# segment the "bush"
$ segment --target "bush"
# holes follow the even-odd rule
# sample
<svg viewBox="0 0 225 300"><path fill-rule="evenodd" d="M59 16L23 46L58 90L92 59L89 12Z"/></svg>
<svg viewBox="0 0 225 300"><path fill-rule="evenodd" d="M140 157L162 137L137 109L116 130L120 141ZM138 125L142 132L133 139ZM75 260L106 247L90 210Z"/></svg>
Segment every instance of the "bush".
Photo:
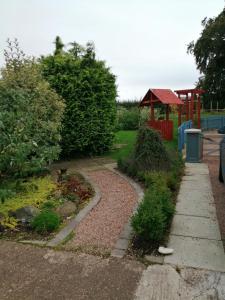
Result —
<svg viewBox="0 0 225 300"><path fill-rule="evenodd" d="M51 232L55 230L59 227L60 223L60 217L54 212L50 210L44 210L38 215L34 218L31 224L32 228L37 232L43 234L49 232Z"/></svg>
<svg viewBox="0 0 225 300"><path fill-rule="evenodd" d="M170 161L169 156L160 136L158 132L146 126L141 126L138 132L137 139L134 151L134 155L135 163L139 172L141 171L162 170L168 170L170 166Z"/></svg>
<svg viewBox="0 0 225 300"><path fill-rule="evenodd" d="M159 186L158 181L157 185L154 185L148 188L146 192L143 200L139 206L136 214L132 218L132 226L137 235L146 240L151 240L160 241L164 234L170 220L174 213L174 206L172 202L171 192L169 191L167 187L163 185Z"/></svg>
<svg viewBox="0 0 225 300"><path fill-rule="evenodd" d="M63 120L62 133L62 141L61 143L64 156L70 156L77 153L88 154L102 153L110 148L113 142L116 117L116 92L115 77L103 61L96 60L95 56L95 52L93 44L88 43L86 47L83 47L74 42L72 48L66 52L59 49L52 55L42 58L42 70L45 78L56 91L60 95L65 99L66 107Z"/></svg>
<svg viewBox="0 0 225 300"><path fill-rule="evenodd" d="M159 134L154 130L145 126L144 126L139 129L134 151L129 157L118 159L118 168L125 173L132 177L136 177L140 179L145 177L144 173L151 171L169 170L171 166L170 158L164 145Z"/></svg>
<svg viewBox="0 0 225 300"><path fill-rule="evenodd" d="M6 67L2 69L0 83L0 154L0 175L20 176L21 178L25 174L29 174L41 168L53 160L58 158L60 150L59 144L61 119L64 107L62 99L52 90L47 82L43 80L41 74L39 66L34 59L27 58L19 48L16 40L14 43L9 42L9 50L5 51Z"/></svg>
<svg viewBox="0 0 225 300"><path fill-rule="evenodd" d="M121 108L117 110L117 130L137 130L139 126L140 120L140 113L138 108L134 108L130 109Z"/></svg>

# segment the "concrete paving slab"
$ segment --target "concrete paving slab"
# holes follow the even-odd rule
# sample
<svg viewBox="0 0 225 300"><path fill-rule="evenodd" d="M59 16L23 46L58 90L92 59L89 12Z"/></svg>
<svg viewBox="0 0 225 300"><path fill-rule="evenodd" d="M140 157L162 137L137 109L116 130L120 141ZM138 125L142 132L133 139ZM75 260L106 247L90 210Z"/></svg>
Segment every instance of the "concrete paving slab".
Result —
<svg viewBox="0 0 225 300"><path fill-rule="evenodd" d="M186 237L171 235L169 242L169 247L174 248L174 252L172 255L165 257L165 263L181 266L185 266L197 268L201 268L211 270L225 272L225 258L223 246L222 241L218 241L214 240Z"/></svg>
<svg viewBox="0 0 225 300"><path fill-rule="evenodd" d="M186 181L182 183L180 187L180 195L181 193L183 198L183 195L187 195L189 198L192 197L196 199L196 201L201 201L206 202L204 201L210 202L214 202L213 193L212 194L211 184L206 187L203 189L202 190L202 185L200 186L196 185L198 184L193 184L193 181Z"/></svg>
<svg viewBox="0 0 225 300"><path fill-rule="evenodd" d="M178 201L176 206L176 210L177 214L180 214L193 216L197 216L209 218L215 218L216 214L215 204L211 202L207 198L205 201L196 199L191 196L192 190L188 196L186 193L182 200L180 195L178 198Z"/></svg>
<svg viewBox="0 0 225 300"><path fill-rule="evenodd" d="M199 174L203 175L204 174L209 174L209 172L208 168L206 164L198 163L186 163L185 166L185 173L188 172L188 173Z"/></svg>
<svg viewBox="0 0 225 300"><path fill-rule="evenodd" d="M221 240L221 236L219 230L218 224L216 219L214 220L206 218L188 216L180 215L175 215L172 226L171 230L173 234L174 235L187 236L192 237L205 238L210 239Z"/></svg>

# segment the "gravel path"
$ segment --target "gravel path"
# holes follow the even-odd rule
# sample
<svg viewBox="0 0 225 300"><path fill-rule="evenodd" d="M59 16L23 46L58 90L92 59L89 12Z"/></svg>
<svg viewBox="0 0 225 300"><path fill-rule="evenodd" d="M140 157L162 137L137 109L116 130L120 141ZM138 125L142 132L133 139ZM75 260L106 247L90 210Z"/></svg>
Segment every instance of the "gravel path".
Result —
<svg viewBox="0 0 225 300"><path fill-rule="evenodd" d="M123 178L111 171L107 170L97 170L89 173L88 175L99 187L101 195L101 200L97 205L78 226L75 232L75 237L67 245L68 248L78 247L76 246L101 248L111 250L114 246L125 224L128 220L133 210L133 208L137 201L137 194L131 185Z"/></svg>

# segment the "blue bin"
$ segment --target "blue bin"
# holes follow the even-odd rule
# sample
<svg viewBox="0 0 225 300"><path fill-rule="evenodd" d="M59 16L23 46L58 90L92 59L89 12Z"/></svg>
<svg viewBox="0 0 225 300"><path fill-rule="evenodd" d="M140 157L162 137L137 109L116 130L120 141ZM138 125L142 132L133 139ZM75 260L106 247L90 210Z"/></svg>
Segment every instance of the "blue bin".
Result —
<svg viewBox="0 0 225 300"><path fill-rule="evenodd" d="M203 151L203 137L202 133L200 129L187 129L185 130L186 142L186 162L194 163L198 163L202 161Z"/></svg>

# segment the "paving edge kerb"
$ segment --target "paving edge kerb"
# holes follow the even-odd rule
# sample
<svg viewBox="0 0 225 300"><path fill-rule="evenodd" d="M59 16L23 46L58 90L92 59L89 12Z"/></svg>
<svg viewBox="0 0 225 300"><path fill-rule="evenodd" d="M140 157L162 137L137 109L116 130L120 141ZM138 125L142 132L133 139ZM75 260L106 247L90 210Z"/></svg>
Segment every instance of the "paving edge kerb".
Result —
<svg viewBox="0 0 225 300"><path fill-rule="evenodd" d="M42 241L20 241L23 243L38 245L42 246L55 247L63 243L68 236L87 215L93 208L97 205L101 198L101 195L98 187L84 172L80 171L81 175L90 183L95 192L95 195L91 201L67 224L53 239L46 243Z"/></svg>
<svg viewBox="0 0 225 300"><path fill-rule="evenodd" d="M123 229L116 243L114 248L111 253L111 256L114 257L119 258L123 258L129 245L129 241L130 241L132 235L131 218L131 216L126 224L125 224ZM139 185L133 180L124 174L123 174L118 170L116 170L117 165L116 163L114 164L109 164L105 165L106 168L118 175L128 182L134 189L138 196L136 205L134 206L132 215L136 212L139 204L142 201L144 194L143 190L140 185Z"/></svg>

